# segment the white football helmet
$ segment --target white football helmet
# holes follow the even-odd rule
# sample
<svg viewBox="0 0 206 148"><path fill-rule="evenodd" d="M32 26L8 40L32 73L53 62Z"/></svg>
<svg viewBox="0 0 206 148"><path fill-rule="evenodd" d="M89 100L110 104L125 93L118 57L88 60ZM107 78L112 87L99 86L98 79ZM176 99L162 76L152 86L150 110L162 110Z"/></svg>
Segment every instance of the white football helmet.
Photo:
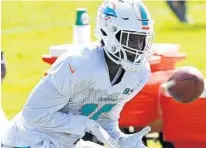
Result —
<svg viewBox="0 0 206 148"><path fill-rule="evenodd" d="M121 65L126 70L132 71L136 71L138 66L146 62L148 58L151 54L151 49L152 41L154 34L153 25L153 21L151 18L150 14L147 9L141 1L135 0L105 0L98 10L97 17L96 27L95 31L97 38L103 41L105 51L109 58L117 64Z"/></svg>

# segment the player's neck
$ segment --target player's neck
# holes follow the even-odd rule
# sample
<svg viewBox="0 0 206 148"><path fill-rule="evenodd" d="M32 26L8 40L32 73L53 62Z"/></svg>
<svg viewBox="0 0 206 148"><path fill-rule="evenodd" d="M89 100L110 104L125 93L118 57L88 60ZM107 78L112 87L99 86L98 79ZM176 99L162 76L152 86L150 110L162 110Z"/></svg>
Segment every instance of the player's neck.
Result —
<svg viewBox="0 0 206 148"><path fill-rule="evenodd" d="M110 81L112 84L113 85L114 85L120 82L125 72L125 70L121 67L123 66L118 65L109 58L105 52L104 50L104 55L105 59L108 69L109 73Z"/></svg>

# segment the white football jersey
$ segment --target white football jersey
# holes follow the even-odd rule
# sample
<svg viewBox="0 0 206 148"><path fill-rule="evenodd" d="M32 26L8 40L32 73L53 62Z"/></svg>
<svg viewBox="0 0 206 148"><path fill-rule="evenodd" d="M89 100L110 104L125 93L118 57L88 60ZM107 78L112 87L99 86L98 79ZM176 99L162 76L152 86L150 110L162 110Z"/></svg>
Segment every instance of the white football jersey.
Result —
<svg viewBox="0 0 206 148"><path fill-rule="evenodd" d="M139 67L136 72L130 72L126 71L119 83L111 86L107 65L105 61L103 50L101 47L95 47L91 48L85 48L82 50L76 49L63 53L52 66L48 72L48 75L41 79L31 93L23 109L14 119L2 141L7 144L21 146L30 145L38 142L43 138L45 138L56 141L62 145L70 145L85 134L85 126L84 121L80 120L78 117L83 115L98 122L114 139L118 139L121 133L118 127L118 120L120 112L122 109L124 104L131 99L141 90L148 80L150 75L150 67L148 63Z"/></svg>

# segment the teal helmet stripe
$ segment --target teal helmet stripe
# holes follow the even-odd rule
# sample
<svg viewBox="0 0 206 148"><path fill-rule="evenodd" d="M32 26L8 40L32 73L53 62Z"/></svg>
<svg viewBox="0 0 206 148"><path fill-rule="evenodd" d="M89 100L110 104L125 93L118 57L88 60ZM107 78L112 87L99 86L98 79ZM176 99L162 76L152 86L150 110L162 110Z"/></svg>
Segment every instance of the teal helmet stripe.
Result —
<svg viewBox="0 0 206 148"><path fill-rule="evenodd" d="M142 20L142 24L143 26L147 26L148 24L148 19L149 21L147 13L144 7L141 3L138 3L138 7L141 15Z"/></svg>

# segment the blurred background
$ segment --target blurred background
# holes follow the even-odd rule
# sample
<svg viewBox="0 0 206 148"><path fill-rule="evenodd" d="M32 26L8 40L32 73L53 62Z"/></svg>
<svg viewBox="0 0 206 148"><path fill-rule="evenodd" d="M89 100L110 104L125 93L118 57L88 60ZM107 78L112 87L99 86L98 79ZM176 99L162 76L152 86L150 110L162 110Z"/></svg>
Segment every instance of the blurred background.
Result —
<svg viewBox="0 0 206 148"><path fill-rule="evenodd" d="M70 43L72 42L73 32L73 25L75 24L76 12L76 8L87 8L90 19L92 40L96 40L93 34L97 9L99 5L102 1L1 1L1 48L5 56L7 69L7 73L5 78L2 83L1 95L2 101L2 107L9 119L11 119L22 107L32 89L44 74L44 73L50 66L42 61L41 56L44 54L48 53L48 47L52 45ZM176 66L188 65L196 67L206 76L206 1L187 1L187 14L191 20L187 22L181 22L171 9L166 1L148 1L143 1L148 8L155 22L155 30L156 34L154 40L155 43L173 43L180 44L180 51L187 53L187 59L181 62Z"/></svg>

